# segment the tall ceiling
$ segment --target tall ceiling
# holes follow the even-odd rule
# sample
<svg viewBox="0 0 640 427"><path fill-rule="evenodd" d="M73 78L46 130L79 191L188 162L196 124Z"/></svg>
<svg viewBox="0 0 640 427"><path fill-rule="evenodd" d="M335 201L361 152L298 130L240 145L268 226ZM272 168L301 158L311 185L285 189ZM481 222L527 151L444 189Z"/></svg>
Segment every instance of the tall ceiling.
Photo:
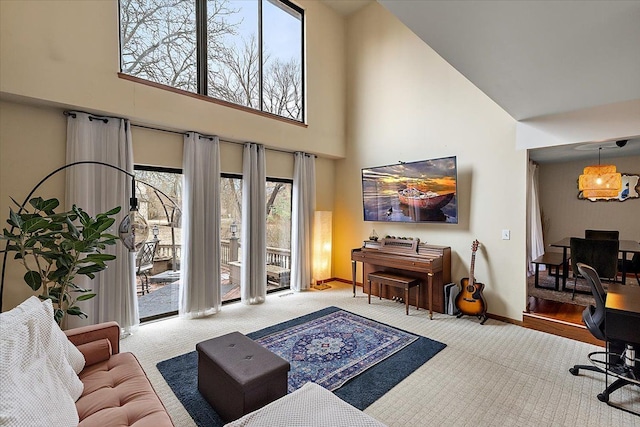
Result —
<svg viewBox="0 0 640 427"><path fill-rule="evenodd" d="M387 0L377 0L442 57L514 118L520 120L640 99L640 1L587 1L565 0L543 1ZM368 4L372 0L322 0L345 16ZM540 156L557 160L592 155L586 150L574 150L578 147L557 147L550 153L539 151ZM640 155L640 138L630 139L625 149L625 155Z"/></svg>
<svg viewBox="0 0 640 427"><path fill-rule="evenodd" d="M517 120L565 112L636 99L640 99L640 1L453 1L378 0L382 4L449 63Z"/></svg>

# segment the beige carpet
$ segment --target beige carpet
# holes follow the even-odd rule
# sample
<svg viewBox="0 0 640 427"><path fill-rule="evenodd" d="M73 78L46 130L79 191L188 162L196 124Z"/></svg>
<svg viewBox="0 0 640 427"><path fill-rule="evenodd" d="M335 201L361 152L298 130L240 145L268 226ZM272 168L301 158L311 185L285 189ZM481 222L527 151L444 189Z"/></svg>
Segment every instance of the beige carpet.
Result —
<svg viewBox="0 0 640 427"><path fill-rule="evenodd" d="M411 309L409 317L405 315L403 304L387 300L373 299L370 306L359 288L357 297L353 299L350 285L332 282L331 289L298 293L270 294L264 304L249 307L238 303L225 306L221 312L207 319L190 320L174 318L143 325L134 334L121 342L122 351L131 351L137 356L177 427L194 426L192 420L166 384L155 366L159 361L194 350L197 342L236 330L247 333L332 305L393 326L446 343L447 347L368 408L366 413L391 426L639 426L640 418L600 402L595 396L605 388L605 376L589 372L574 378L567 370L575 363L588 363L587 353L599 349L595 346L489 319L483 326L474 318L457 318L437 313L429 320L428 311ZM611 395L611 400L640 412L640 388L625 387Z"/></svg>

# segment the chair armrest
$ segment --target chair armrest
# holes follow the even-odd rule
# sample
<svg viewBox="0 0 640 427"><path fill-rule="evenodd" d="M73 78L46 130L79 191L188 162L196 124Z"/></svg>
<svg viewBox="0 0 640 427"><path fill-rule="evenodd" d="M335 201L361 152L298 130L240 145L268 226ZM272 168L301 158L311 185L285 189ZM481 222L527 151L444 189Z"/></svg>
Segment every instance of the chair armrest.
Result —
<svg viewBox="0 0 640 427"><path fill-rule="evenodd" d="M119 353L120 328L117 322L112 321L110 322L106 322L95 325L89 325L64 331L70 341L76 346L107 338L110 342L113 355Z"/></svg>

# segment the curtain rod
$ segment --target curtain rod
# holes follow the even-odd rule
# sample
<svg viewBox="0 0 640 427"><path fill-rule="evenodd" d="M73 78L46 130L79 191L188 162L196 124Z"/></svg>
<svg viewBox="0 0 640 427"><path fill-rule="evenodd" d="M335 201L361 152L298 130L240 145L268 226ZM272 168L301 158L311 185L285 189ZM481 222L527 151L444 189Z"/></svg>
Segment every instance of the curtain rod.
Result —
<svg viewBox="0 0 640 427"><path fill-rule="evenodd" d="M107 124L109 118L121 120L129 120L120 117L96 115L88 112L76 110L63 111L64 116L70 116L76 119L76 112L88 114L90 120L102 120ZM130 126L151 130L176 134L179 135L188 135L188 132L183 132L136 124L130 122ZM299 150L296 151L266 147L265 150L280 152L288 154L293 154ZM221 142L239 145L244 145L245 143L237 141L226 140L219 137L219 141ZM216 136L206 135L199 135L200 138L205 138L211 140ZM317 157L316 155L305 153L305 155Z"/></svg>

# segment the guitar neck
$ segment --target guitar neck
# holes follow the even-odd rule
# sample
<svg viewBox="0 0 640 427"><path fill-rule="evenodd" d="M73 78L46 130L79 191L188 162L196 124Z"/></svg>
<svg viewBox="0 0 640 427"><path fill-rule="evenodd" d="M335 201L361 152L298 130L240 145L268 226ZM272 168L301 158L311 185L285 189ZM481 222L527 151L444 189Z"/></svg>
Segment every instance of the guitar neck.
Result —
<svg viewBox="0 0 640 427"><path fill-rule="evenodd" d="M470 284L474 284L475 283L474 276L475 257L475 252L473 252L472 255L470 267L470 275L469 280Z"/></svg>

